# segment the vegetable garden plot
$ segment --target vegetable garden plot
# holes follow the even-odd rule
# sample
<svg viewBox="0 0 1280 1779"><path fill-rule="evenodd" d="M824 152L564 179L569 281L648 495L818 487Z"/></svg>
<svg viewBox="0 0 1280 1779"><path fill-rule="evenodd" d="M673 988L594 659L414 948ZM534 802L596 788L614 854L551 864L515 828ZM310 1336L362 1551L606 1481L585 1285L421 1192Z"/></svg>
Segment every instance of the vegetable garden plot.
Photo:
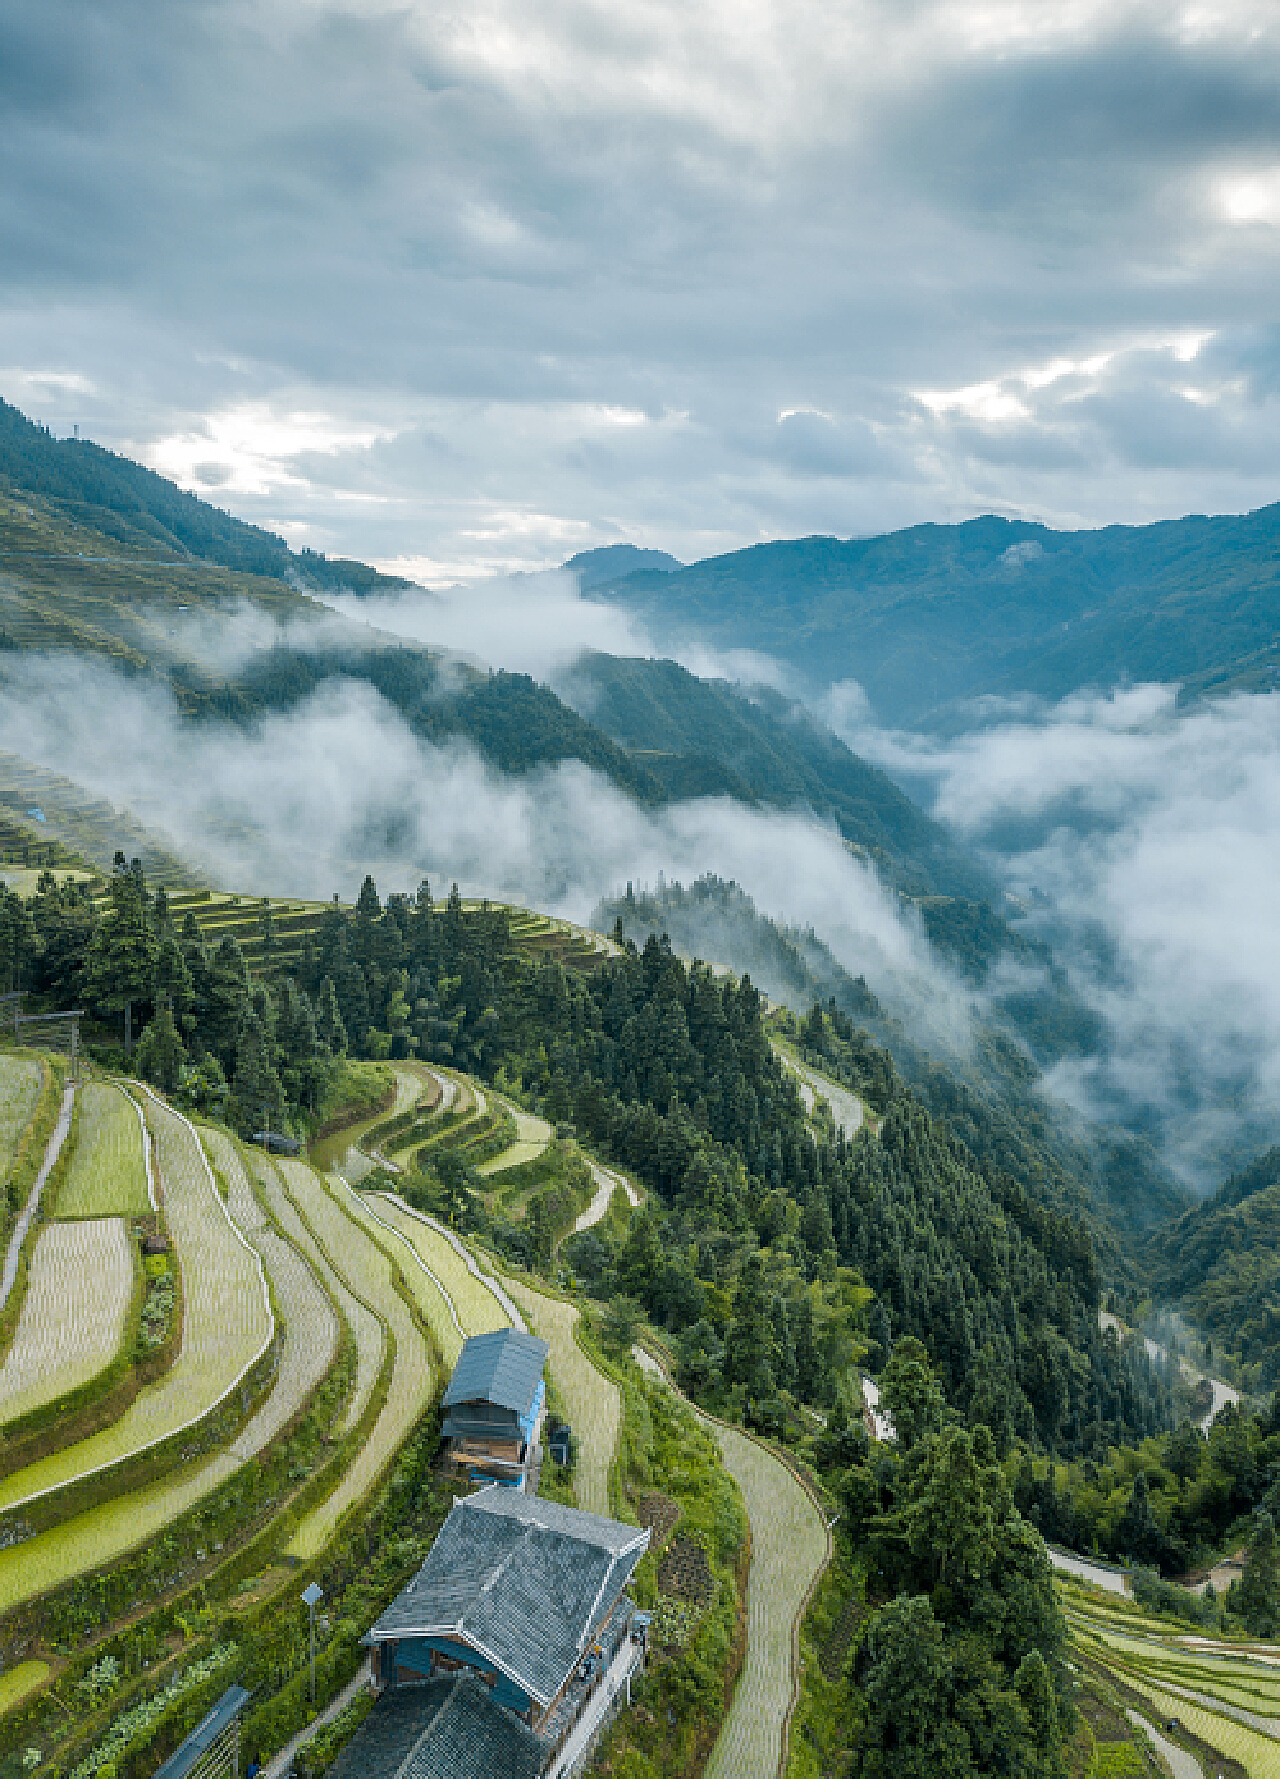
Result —
<svg viewBox="0 0 1280 1779"><path fill-rule="evenodd" d="M385 1348L385 1330L379 1317L354 1293L338 1273L293 1204L271 1162L251 1150L250 1159L267 1198L275 1222L323 1280L351 1331L356 1343L356 1376L346 1410L336 1431L344 1433L357 1424L364 1413L381 1372Z"/></svg>
<svg viewBox="0 0 1280 1779"><path fill-rule="evenodd" d="M616 1385L593 1366L575 1339L574 1329L579 1313L574 1305L538 1293L522 1282L507 1278L504 1283L529 1318L532 1330L550 1344L550 1367L569 1422L581 1445L574 1483L579 1508L605 1516L610 1514L609 1471L616 1449L621 1420L621 1395Z"/></svg>
<svg viewBox="0 0 1280 1779"><path fill-rule="evenodd" d="M747 1646L745 1660L728 1713L705 1770L705 1779L735 1779L746 1773L762 1776L779 1773L783 1750L783 1730L794 1691L794 1630L813 1584L828 1560L827 1531L815 1502L786 1465L738 1429L707 1422L721 1449L725 1465L742 1491L751 1527L752 1552L747 1594Z"/></svg>
<svg viewBox="0 0 1280 1779"><path fill-rule="evenodd" d="M42 1079L40 1065L30 1059L0 1055L0 1182L7 1180L19 1139L34 1116L40 1099Z"/></svg>
<svg viewBox="0 0 1280 1779"><path fill-rule="evenodd" d="M137 1108L119 1087L90 1082L79 1090L73 1149L52 1213L59 1219L77 1219L147 1214L151 1210L141 1127Z"/></svg>
<svg viewBox="0 0 1280 1779"><path fill-rule="evenodd" d="M494 1295L468 1268L451 1244L430 1225L387 1195L378 1194L371 1197L376 1213L409 1242L448 1293L456 1309L466 1337L511 1325L510 1319Z"/></svg>
<svg viewBox="0 0 1280 1779"><path fill-rule="evenodd" d="M193 1128L165 1104L148 1096L145 1113L158 1141L165 1191L167 1220L181 1268L184 1306L181 1348L171 1368L159 1382L144 1389L114 1425L0 1481L0 1509L8 1509L32 1495L75 1480L128 1457L199 1420L230 1394L262 1355L273 1337L274 1326L260 1261L230 1222Z"/></svg>
<svg viewBox="0 0 1280 1779"><path fill-rule="evenodd" d="M37 1236L29 1268L27 1291L13 1339L0 1371L0 1424L10 1422L67 1394L106 1370L120 1350L135 1286L134 1261L127 1225L121 1217L46 1225Z"/></svg>
<svg viewBox="0 0 1280 1779"><path fill-rule="evenodd" d="M301 1523L287 1554L305 1562L322 1549L347 1511L365 1497L383 1476L429 1399L432 1380L428 1347L395 1285L392 1261L359 1220L351 1217L319 1175L303 1163L285 1160L279 1165L292 1195L336 1268L382 1317L395 1342L395 1355L386 1398L369 1435L333 1494Z"/></svg>

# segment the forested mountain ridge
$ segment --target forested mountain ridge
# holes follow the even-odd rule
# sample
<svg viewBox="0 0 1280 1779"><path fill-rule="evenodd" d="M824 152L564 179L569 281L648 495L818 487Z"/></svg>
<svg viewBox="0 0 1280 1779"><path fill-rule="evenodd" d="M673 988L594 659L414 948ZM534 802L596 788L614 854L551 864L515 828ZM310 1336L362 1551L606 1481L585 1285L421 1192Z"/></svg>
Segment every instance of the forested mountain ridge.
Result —
<svg viewBox="0 0 1280 1779"><path fill-rule="evenodd" d="M708 559L671 574L635 573L594 587L592 597L612 600L662 626L674 625L723 647L752 647L793 665L820 687L849 677L863 685L882 721L916 722L954 703L989 695L1033 692L1053 700L1088 684L1113 685L1125 680L1182 681L1190 695L1232 688L1270 690L1280 674L1280 504L1241 516L1193 517L1151 525L1070 532L989 516L950 526L928 524L868 539L814 537L766 544Z"/></svg>
<svg viewBox="0 0 1280 1779"><path fill-rule="evenodd" d="M0 489L38 496L67 519L90 528L115 542L211 563L236 572L285 580L312 590L392 591L408 585L402 579L384 576L362 563L329 559L308 549L295 553L280 536L240 520L185 491L154 471L84 439L58 440L0 398Z"/></svg>
<svg viewBox="0 0 1280 1779"><path fill-rule="evenodd" d="M933 1051L879 1000L863 978L850 975L813 931L784 927L761 913L739 887L708 876L687 887L677 884L604 901L592 917L598 931L620 929L641 946L650 935L667 934L682 956L709 958L746 974L773 999L800 1015L819 1005L830 1016L797 1032L803 1056L878 1107L886 1095L885 1080L898 1077L987 1166L997 1167L1015 1179L1032 1198L1088 1220L1113 1272L1125 1271L1121 1258L1136 1232L1166 1223L1186 1210L1188 1198L1148 1144L1124 1131L1068 1122L1041 1091L1039 1072L995 1013L979 1022L963 1051ZM1071 1002L1066 996L1054 1024L1064 1055L1071 1043Z"/></svg>

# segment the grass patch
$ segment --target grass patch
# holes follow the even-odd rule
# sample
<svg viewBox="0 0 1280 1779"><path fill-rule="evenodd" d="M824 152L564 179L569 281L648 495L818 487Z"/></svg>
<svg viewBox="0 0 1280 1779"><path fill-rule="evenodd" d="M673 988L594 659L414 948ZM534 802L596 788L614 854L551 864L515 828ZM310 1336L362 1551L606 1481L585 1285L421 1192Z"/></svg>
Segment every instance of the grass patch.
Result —
<svg viewBox="0 0 1280 1779"><path fill-rule="evenodd" d="M27 1660L0 1675L0 1714L7 1712L38 1687L49 1677L51 1670L49 1663L39 1660Z"/></svg>

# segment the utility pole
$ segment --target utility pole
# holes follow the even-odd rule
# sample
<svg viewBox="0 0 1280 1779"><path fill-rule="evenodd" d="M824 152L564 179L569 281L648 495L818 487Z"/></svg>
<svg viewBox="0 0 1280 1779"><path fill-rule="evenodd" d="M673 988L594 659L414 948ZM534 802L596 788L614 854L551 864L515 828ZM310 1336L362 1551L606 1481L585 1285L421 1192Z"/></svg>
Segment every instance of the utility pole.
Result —
<svg viewBox="0 0 1280 1779"><path fill-rule="evenodd" d="M310 1697L313 1710L315 1705L315 1607L323 1597L323 1592L313 1580L302 1593L301 1598L308 1605L310 1617Z"/></svg>

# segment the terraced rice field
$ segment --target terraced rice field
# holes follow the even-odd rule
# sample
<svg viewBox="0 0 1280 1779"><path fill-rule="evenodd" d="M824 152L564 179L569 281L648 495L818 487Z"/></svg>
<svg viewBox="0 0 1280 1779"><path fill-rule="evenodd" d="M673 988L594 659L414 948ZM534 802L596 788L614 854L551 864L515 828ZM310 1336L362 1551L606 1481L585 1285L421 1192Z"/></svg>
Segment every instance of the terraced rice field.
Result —
<svg viewBox="0 0 1280 1779"><path fill-rule="evenodd" d="M287 1193L273 1163L256 1151L249 1151L249 1159L269 1205L272 1218L323 1281L351 1331L356 1344L357 1358L355 1382L338 1432L346 1433L361 1420L381 1372L385 1351L385 1331L380 1318L350 1288L343 1277L339 1275Z"/></svg>
<svg viewBox="0 0 1280 1779"><path fill-rule="evenodd" d="M470 1270L449 1241L428 1223L391 1195L371 1194L371 1202L378 1216L383 1219L409 1243L441 1284L455 1307L465 1335L469 1336L507 1326L511 1320L493 1293Z"/></svg>
<svg viewBox="0 0 1280 1779"><path fill-rule="evenodd" d="M324 1546L347 1510L364 1498L380 1479L424 1408L431 1389L431 1368L427 1344L395 1287L392 1262L359 1220L352 1216L324 1180L304 1163L282 1159L280 1167L290 1193L336 1269L346 1277L349 1285L369 1302L388 1327L395 1343L395 1356L388 1394L368 1437L332 1495L303 1522L287 1550L289 1555L306 1562Z"/></svg>
<svg viewBox="0 0 1280 1779"><path fill-rule="evenodd" d="M104 1083L88 1083L79 1090L73 1148L52 1214L61 1220L141 1215L150 1211L142 1126L137 1107L120 1088Z"/></svg>
<svg viewBox="0 0 1280 1779"><path fill-rule="evenodd" d="M1100 1663L1120 1682L1139 1696L1162 1722L1175 1718L1211 1747L1242 1764L1255 1779L1280 1776L1280 1665L1271 1646L1252 1654L1247 1646L1180 1634L1168 1623L1106 1608L1083 1588L1064 1589L1068 1619L1077 1652Z"/></svg>
<svg viewBox="0 0 1280 1779"><path fill-rule="evenodd" d="M848 1089L794 1058L776 1044L775 1052L786 1069L797 1078L806 1111L812 1114L817 1096L828 1101L836 1126L850 1138L860 1128L866 1115L862 1100Z"/></svg>
<svg viewBox="0 0 1280 1779"><path fill-rule="evenodd" d="M284 1341L271 1396L230 1447L231 1456L246 1460L279 1432L320 1385L337 1355L341 1334L338 1318L316 1274L293 1245L269 1226L232 1139L219 1132L207 1132L204 1139L228 1188L227 1204L233 1218L263 1260L284 1319Z"/></svg>
<svg viewBox="0 0 1280 1779"><path fill-rule="evenodd" d="M48 1678L51 1671L49 1664L38 1660L30 1660L19 1664L0 1675L0 1715L8 1711Z"/></svg>
<svg viewBox="0 0 1280 1779"><path fill-rule="evenodd" d="M747 1651L731 1705L705 1771L706 1779L737 1779L740 1774L770 1775L782 1771L783 1732L797 1679L794 1630L811 1588L829 1558L828 1534L816 1504L785 1464L739 1430L708 1421L727 1468L741 1490L751 1526L752 1551L747 1593Z"/></svg>
<svg viewBox="0 0 1280 1779"><path fill-rule="evenodd" d="M412 1241L385 1216L384 1211L363 1199L342 1181L337 1181L338 1186L350 1194L345 1201L352 1215L364 1224L375 1238L391 1245L401 1263L401 1272L418 1306L431 1328L446 1365L452 1368L460 1354L465 1334L461 1319L449 1293Z"/></svg>
<svg viewBox="0 0 1280 1779"><path fill-rule="evenodd" d="M7 1180L19 1140L36 1111L41 1091L41 1070L37 1061L0 1054L0 1182Z"/></svg>
<svg viewBox="0 0 1280 1779"><path fill-rule="evenodd" d="M725 1466L740 1488L751 1527L752 1549L747 1595L747 1651L730 1708L705 1770L705 1779L738 1779L739 1774L770 1775L783 1773L785 1726L799 1679L797 1629L811 1590L830 1558L829 1533L816 1503L784 1463L746 1434L701 1413L693 1409L719 1443ZM660 1365L639 1346L632 1353L645 1373L671 1387Z"/></svg>
<svg viewBox="0 0 1280 1779"><path fill-rule="evenodd" d="M120 1217L46 1225L37 1237L30 1262L27 1291L11 1346L0 1370L0 1424L10 1422L61 1397L105 1371L119 1351L134 1290L134 1261L126 1223Z"/></svg>
<svg viewBox="0 0 1280 1779"><path fill-rule="evenodd" d="M544 1153L554 1134L552 1126L545 1120L503 1100L500 1105L515 1121L517 1133L516 1141L499 1155L480 1165L476 1171L483 1176L493 1175L536 1159Z"/></svg>
<svg viewBox="0 0 1280 1779"><path fill-rule="evenodd" d="M113 1464L193 1423L215 1407L237 1384L264 1351L275 1332L260 1261L231 1224L191 1124L150 1095L146 1101L147 1122L157 1138L169 1226L181 1267L184 1302L181 1348L171 1368L159 1382L144 1389L114 1425L0 1481L0 1510Z"/></svg>
<svg viewBox="0 0 1280 1779"><path fill-rule="evenodd" d="M594 1367L573 1336L579 1312L574 1305L538 1293L520 1281L506 1279L506 1286L527 1316L532 1331L549 1343L549 1366L567 1418L581 1445L574 1486L579 1508L608 1517L610 1510L608 1479L621 1425L621 1396L617 1386Z"/></svg>

